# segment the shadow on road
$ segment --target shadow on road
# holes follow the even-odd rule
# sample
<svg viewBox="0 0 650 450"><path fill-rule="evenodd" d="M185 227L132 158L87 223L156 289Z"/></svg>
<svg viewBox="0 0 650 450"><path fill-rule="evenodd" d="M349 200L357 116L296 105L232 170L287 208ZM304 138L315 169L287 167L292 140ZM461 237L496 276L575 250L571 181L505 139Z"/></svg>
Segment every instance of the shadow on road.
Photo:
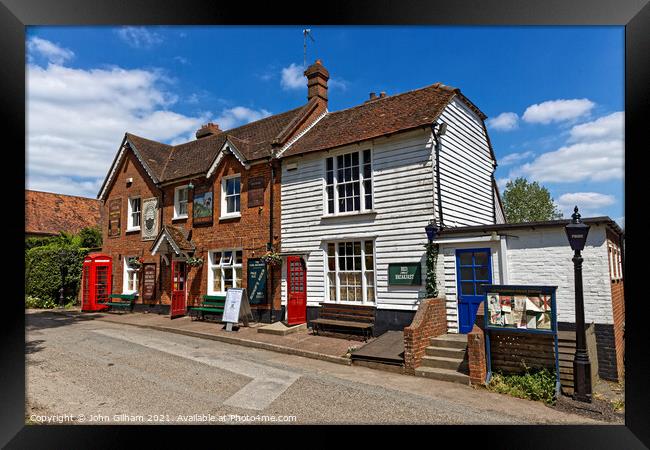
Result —
<svg viewBox="0 0 650 450"><path fill-rule="evenodd" d="M26 342L25 347L25 353L28 354L32 354L40 351L44 349L45 347L41 344L45 342L45 340L34 340Z"/></svg>
<svg viewBox="0 0 650 450"><path fill-rule="evenodd" d="M55 328L68 325L77 322L81 322L91 320L102 317L100 314L86 313L82 314L68 315L57 314L47 310L26 313L25 329L28 331L32 331L50 328Z"/></svg>

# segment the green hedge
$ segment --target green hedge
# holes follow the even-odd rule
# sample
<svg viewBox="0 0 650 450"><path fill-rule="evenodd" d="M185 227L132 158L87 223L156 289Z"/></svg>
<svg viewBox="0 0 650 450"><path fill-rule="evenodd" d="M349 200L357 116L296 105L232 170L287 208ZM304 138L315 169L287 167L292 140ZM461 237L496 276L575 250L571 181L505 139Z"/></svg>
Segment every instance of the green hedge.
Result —
<svg viewBox="0 0 650 450"><path fill-rule="evenodd" d="M31 248L26 252L25 283L25 295L39 298L44 302L52 301L58 304L59 298L59 290L61 286L61 265L67 267L64 296L67 302L76 298L81 280L82 263L89 250L72 245L61 246L52 244L40 247ZM64 255L60 254L63 249Z"/></svg>

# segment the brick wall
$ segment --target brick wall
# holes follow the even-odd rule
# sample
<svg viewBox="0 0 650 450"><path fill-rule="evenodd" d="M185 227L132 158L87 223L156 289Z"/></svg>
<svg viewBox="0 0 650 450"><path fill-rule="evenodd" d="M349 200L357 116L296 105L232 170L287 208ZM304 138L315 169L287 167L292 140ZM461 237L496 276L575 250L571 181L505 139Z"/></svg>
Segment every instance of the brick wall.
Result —
<svg viewBox="0 0 650 450"><path fill-rule="evenodd" d="M104 219L102 223L102 236L103 240L102 253L110 255L113 259L112 276L112 293L123 293L123 272L124 258L132 256L142 256L145 263L156 263L157 277L160 273L160 265L159 256L152 256L150 249L153 241L142 241L140 231L127 232L128 198L138 196L142 199L154 197L160 197L160 191L153 183L131 150L127 150L123 161L118 169L113 182L107 194L107 199L101 207ZM120 231L119 237L108 237L109 216L108 209L111 200L121 198ZM127 185L126 180L131 177L134 181ZM138 303L143 302L140 296Z"/></svg>
<svg viewBox="0 0 650 450"><path fill-rule="evenodd" d="M445 305L444 299L440 298L431 298L422 300L410 326L404 328L404 350L405 372L410 374L414 374L416 369L420 364L421 360L425 353L425 348L430 345L430 338L442 335L447 332Z"/></svg>
<svg viewBox="0 0 650 450"><path fill-rule="evenodd" d="M237 248L243 249L242 285L246 288L248 259L259 257L266 252L266 244L269 239L269 216L271 173L268 163L253 164L247 171L231 154L225 157L214 175L208 180L202 177L192 178L192 183L197 186L206 182L212 183L214 204L212 225L193 225L192 214L193 192L188 195L188 219L173 220L174 200L174 191L176 187L189 184L189 179L157 189L132 153L128 151L108 192L106 201L103 206L104 215L108 218L108 206L111 199L121 198L121 231L119 237L108 238L108 220L104 221L102 231L104 241L103 252L113 257L113 293L121 293L123 288L123 261L125 256L142 256L145 263L157 263L156 299L146 303L170 305L171 267L164 263L160 255L151 255L151 247L154 241L142 241L140 231L126 233L128 196L139 196L143 198L158 197L161 217L160 226L165 224L191 231L190 238L196 247L194 256L203 258L204 266L197 268L191 268L188 272L188 305L198 302L207 291L208 254L210 250ZM221 209L221 178L232 174L241 174L241 190L240 205L241 217L219 220ZM252 177L263 177L265 185L263 206L248 207L248 180ZM276 177L274 187L274 229L273 244L280 251L280 170L276 168ZM273 310L280 311L280 269L275 268L267 279L267 297L273 298ZM252 309L269 310L269 305L252 305ZM125 180L133 177L133 181L128 187ZM141 296L136 303L144 303Z"/></svg>
<svg viewBox="0 0 650 450"><path fill-rule="evenodd" d="M614 335L618 380L623 382L624 374L624 364L625 344L624 337L625 315L624 288L623 280L619 280L615 281L612 281L612 303L614 318Z"/></svg>
<svg viewBox="0 0 650 450"><path fill-rule="evenodd" d="M479 326L475 324L472 330L467 336L467 352L469 372L470 382L472 384L484 384L487 373L484 332Z"/></svg>

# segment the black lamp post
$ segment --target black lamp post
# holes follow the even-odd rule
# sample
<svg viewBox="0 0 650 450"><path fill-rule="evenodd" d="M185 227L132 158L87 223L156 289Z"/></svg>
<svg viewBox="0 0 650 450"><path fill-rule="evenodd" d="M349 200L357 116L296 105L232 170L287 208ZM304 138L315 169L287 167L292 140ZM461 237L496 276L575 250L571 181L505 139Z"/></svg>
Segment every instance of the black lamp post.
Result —
<svg viewBox="0 0 650 450"><path fill-rule="evenodd" d="M576 341L576 350L573 364L574 374L574 396L576 400L591 403L592 399L591 372L591 366L586 346L582 270L582 265L583 259L580 252L584 249L589 229L589 226L581 222L577 205L574 209L573 220L565 228L566 233L571 247L574 251L574 256L572 260L574 264L575 292Z"/></svg>

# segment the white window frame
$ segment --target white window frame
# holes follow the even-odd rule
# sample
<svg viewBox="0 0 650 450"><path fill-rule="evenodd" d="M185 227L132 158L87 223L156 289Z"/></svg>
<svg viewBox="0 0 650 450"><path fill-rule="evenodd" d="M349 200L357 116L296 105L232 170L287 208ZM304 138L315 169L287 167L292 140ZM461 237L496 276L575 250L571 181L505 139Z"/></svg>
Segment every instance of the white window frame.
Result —
<svg viewBox="0 0 650 450"><path fill-rule="evenodd" d="M376 240L371 238L349 238L347 239L329 240L324 243L324 259L325 263L324 267L325 273L325 298L327 302L344 304L376 306L378 301L377 286L377 270L376 247ZM341 273L339 265L339 243L360 242L361 252L361 278L362 298L361 302L357 301L341 300L340 287L341 289L340 275ZM374 289L374 300L370 302L367 298L367 291L368 285L366 273L370 271L366 266L366 259L365 242L372 242L372 253L373 263L372 286ZM336 299L330 298L330 283L329 256L327 252L328 244L334 244L335 248L335 261Z"/></svg>
<svg viewBox="0 0 650 450"><path fill-rule="evenodd" d="M347 150L329 154L323 161L323 217L332 217L373 213L375 206L374 166L373 156L374 152L373 146L367 146L354 151ZM338 156L343 156L354 153L358 153L359 163L359 177L360 209L358 210L339 212L338 176L338 166L337 162ZM363 154L366 150L370 152L370 178L372 205L371 209L367 209L365 203L365 179L363 173ZM333 190L334 210L333 214L329 212L327 190L327 159L332 157L333 163Z"/></svg>
<svg viewBox="0 0 650 450"><path fill-rule="evenodd" d="M127 231L138 231L141 229L141 225L133 226L133 214L132 201L138 199L136 200L140 200L140 209L138 213L140 217L140 224L142 220L141 216L142 212L142 201L140 196L136 196L132 197L128 198L127 212L128 210L127 223Z"/></svg>
<svg viewBox="0 0 650 450"><path fill-rule="evenodd" d="M241 284L243 284L243 248L227 248L225 249L214 249L209 251L208 254L207 289L208 295L223 295L226 293L225 286L225 270L232 270L233 282L233 287L240 288L243 286L236 286L236 273L235 269L239 268L242 277ZM213 289L214 281L214 269L220 269L221 273L221 290L217 291ZM231 252L232 262L228 265L223 265L221 260L225 252ZM242 252L242 262L237 264L236 257L236 252L238 251ZM219 254L219 261L215 261L215 255Z"/></svg>
<svg viewBox="0 0 650 450"><path fill-rule="evenodd" d="M187 194L186 211L188 211L189 203L189 189L188 185L182 185L184 186L179 186L175 188L174 195L174 212L173 219L179 219L188 218L188 213L182 214L179 213L180 209L180 203L179 192L184 189L187 189Z"/></svg>
<svg viewBox="0 0 650 450"><path fill-rule="evenodd" d="M123 294L130 294L137 293L139 288L139 284L138 273L135 269L129 267L128 262L129 257L124 257L123 268L124 268L123 273L123 288L122 290ZM129 280L129 275L132 274L134 282L135 289L133 290L128 288Z"/></svg>
<svg viewBox="0 0 650 450"><path fill-rule="evenodd" d="M242 187L241 178L241 174L237 174L233 175L222 177L221 184L221 211L220 218L230 218L241 217L241 205L242 201L241 197ZM239 196L239 211L229 213L227 210L226 192L227 180L239 178L240 189Z"/></svg>

